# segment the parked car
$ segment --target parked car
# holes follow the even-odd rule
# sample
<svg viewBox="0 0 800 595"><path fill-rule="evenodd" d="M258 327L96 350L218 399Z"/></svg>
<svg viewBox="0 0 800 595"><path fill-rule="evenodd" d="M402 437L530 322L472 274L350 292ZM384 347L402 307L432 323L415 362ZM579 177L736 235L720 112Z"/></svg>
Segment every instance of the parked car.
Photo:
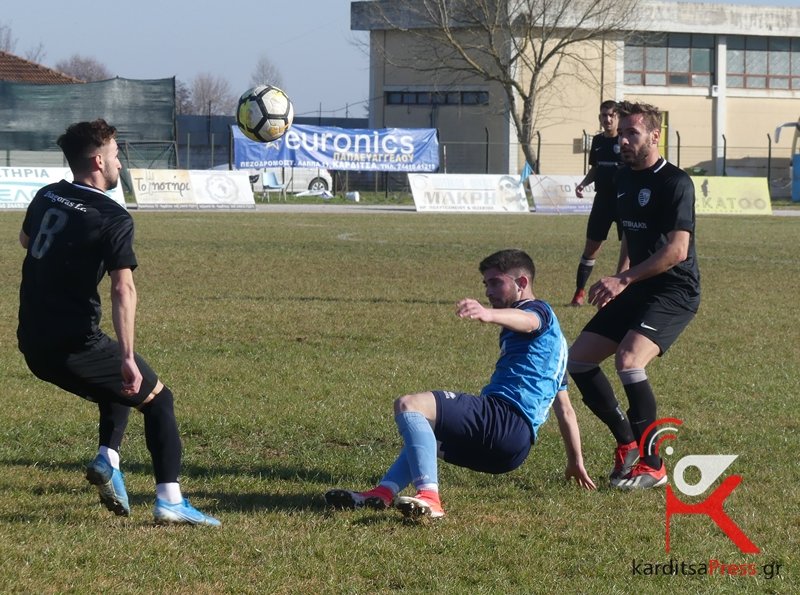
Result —
<svg viewBox="0 0 800 595"><path fill-rule="evenodd" d="M268 168L263 170L250 170L250 178L254 191L259 192L276 180L283 185L286 192L295 193L306 191L330 191L333 186L332 178L328 170L321 168Z"/></svg>

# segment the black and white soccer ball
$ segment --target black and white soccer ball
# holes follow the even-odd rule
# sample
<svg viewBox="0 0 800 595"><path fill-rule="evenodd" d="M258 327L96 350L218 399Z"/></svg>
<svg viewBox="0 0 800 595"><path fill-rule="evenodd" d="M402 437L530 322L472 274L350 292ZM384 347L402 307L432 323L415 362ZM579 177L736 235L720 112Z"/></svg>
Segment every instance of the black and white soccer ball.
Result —
<svg viewBox="0 0 800 595"><path fill-rule="evenodd" d="M267 143L278 139L283 136L292 124L294 113L293 104L285 92L275 86L264 84L250 89L241 95L238 104L236 115L237 124L244 135L252 140Z"/></svg>

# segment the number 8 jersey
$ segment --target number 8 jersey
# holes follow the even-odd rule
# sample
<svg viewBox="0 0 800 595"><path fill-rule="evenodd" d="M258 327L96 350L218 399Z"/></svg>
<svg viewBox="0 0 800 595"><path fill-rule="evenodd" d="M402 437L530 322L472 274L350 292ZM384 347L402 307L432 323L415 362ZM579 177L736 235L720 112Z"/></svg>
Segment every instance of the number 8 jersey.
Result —
<svg viewBox="0 0 800 595"><path fill-rule="evenodd" d="M21 351L61 351L78 349L91 344L100 337L101 304L97 288L104 275L110 271L125 268L136 269L137 263L133 248L133 220L127 210L98 189L62 180L39 190L28 207L21 229L29 238L27 254L23 262L17 337Z"/></svg>

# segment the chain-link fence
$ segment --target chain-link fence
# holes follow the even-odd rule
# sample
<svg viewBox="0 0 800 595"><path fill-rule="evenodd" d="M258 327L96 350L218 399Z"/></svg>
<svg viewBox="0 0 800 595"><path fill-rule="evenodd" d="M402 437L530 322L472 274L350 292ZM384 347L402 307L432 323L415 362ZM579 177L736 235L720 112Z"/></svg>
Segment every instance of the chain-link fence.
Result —
<svg viewBox="0 0 800 595"><path fill-rule="evenodd" d="M666 148L669 161L695 175L767 178L772 198L787 198L792 194L791 150L787 145L777 146L768 137L761 146L741 146L724 143L716 157L712 147L680 144L680 134L675 134L678 140ZM120 157L125 170L132 168L159 169L190 169L229 168L231 163L230 132L224 129L220 132L195 132L179 136L176 141L120 141ZM545 175L569 175L582 176L588 168L588 140L582 143L580 133L576 141L553 143L542 141L538 136L534 144L538 152L538 161L533 166L535 172ZM509 171L492 171L488 157L493 151L514 154L517 148L488 143L440 142L440 173L509 173ZM399 172L383 172L331 171L334 192L355 191L408 191L407 175ZM0 148L0 167L46 166L61 167L66 164L60 151L26 151ZM523 168L513 165L507 169L513 174Z"/></svg>

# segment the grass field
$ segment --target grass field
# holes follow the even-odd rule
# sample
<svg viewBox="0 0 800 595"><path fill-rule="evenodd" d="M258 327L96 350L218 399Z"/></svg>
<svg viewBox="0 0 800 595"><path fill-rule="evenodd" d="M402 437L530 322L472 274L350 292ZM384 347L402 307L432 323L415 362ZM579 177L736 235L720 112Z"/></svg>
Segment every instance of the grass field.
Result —
<svg viewBox="0 0 800 595"><path fill-rule="evenodd" d="M704 296L700 314L664 359L647 370L659 399L659 415L683 419L668 467L688 454L739 454L724 476L738 474L744 479L724 504L727 513L762 550L746 556L706 516L674 516L671 553L665 552L665 492L617 493L603 483L613 448L609 434L573 393L582 431L587 468L602 488L591 494L561 482L564 454L554 419L547 422L527 462L511 475L487 476L443 464L439 476L448 517L435 524L405 524L395 511L331 513L320 495L331 486L365 488L377 481L401 445L390 415L393 398L411 391L439 388L479 392L497 357L497 328L459 320L453 313L457 298L483 295L476 263L495 249L513 246L529 250L538 265L535 293L553 304L569 341L575 338L592 310L568 308L586 220L582 217L401 214L137 213L138 348L174 391L184 445L183 489L195 505L221 518L221 529L152 526L153 484L140 418L133 416L122 454L133 511L129 519L116 518L100 507L82 472L97 448L95 408L32 377L15 347L17 295L22 252L16 240L22 213L0 213L2 300L0 356L5 398L0 423L0 592L39 593L551 593L797 593L800 589L799 412L798 218L703 218L698 223L698 241ZM711 560L752 567L756 576L708 574L646 575L646 565L671 561L698 569ZM593 278L614 266L616 245L610 241Z"/></svg>

